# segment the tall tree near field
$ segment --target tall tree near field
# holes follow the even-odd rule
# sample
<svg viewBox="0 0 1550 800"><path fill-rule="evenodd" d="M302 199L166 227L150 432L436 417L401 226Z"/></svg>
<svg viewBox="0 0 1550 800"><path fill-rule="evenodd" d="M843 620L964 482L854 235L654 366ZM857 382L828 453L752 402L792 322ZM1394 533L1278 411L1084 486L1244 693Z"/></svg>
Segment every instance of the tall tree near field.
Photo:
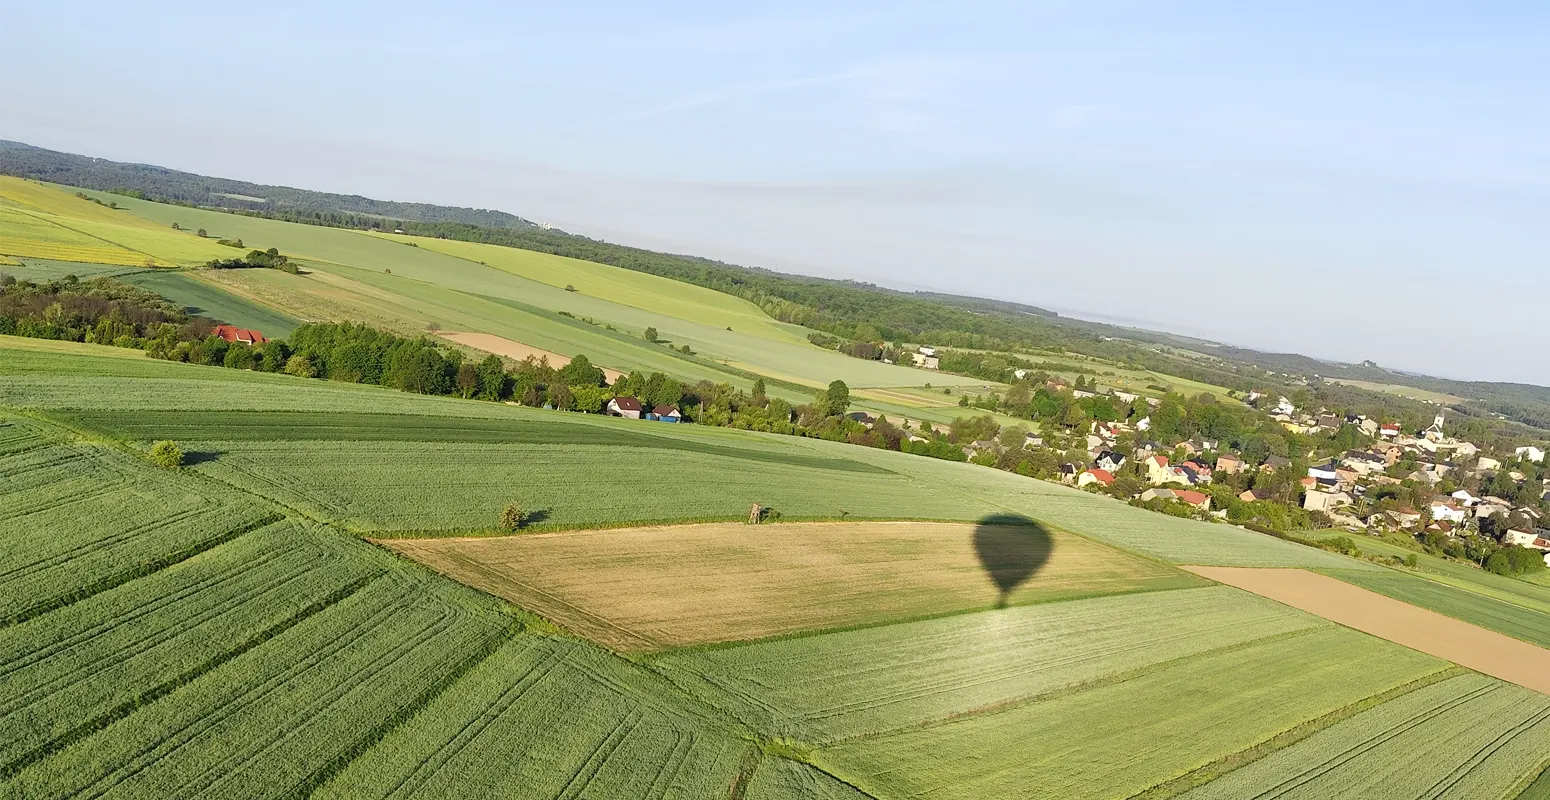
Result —
<svg viewBox="0 0 1550 800"><path fill-rule="evenodd" d="M841 380L834 380L829 385L826 391L815 398L815 404L826 417L838 416L846 413L850 404L850 396L848 386Z"/></svg>
<svg viewBox="0 0 1550 800"><path fill-rule="evenodd" d="M658 330L654 327L647 327L643 333L643 338L649 342L657 342L659 338Z"/></svg>
<svg viewBox="0 0 1550 800"><path fill-rule="evenodd" d="M761 408L767 406L769 401L767 396L765 383L763 377L759 377L754 380L750 397L750 403Z"/></svg>

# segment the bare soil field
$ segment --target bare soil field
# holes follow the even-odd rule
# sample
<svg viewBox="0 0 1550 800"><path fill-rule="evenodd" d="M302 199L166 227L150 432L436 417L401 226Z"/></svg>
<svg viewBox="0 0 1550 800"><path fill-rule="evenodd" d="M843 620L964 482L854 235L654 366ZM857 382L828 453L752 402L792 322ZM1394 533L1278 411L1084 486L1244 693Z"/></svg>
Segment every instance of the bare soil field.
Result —
<svg viewBox="0 0 1550 800"><path fill-rule="evenodd" d="M1077 597L1205 585L1196 576L1063 532L966 524L901 522L747 524L723 523L477 538L385 540L378 542L458 580L527 608L576 632L621 651L647 651L714 642L742 640L896 620Z"/></svg>
<svg viewBox="0 0 1550 800"><path fill-rule="evenodd" d="M569 364L571 357L534 347L502 337L490 334L466 332L440 332L438 335L456 343L520 361L530 357L537 359L547 357L549 365L557 368ZM623 376L624 372L599 366L611 384Z"/></svg>
<svg viewBox="0 0 1550 800"><path fill-rule="evenodd" d="M1527 688L1550 695L1550 650L1395 600L1324 575L1297 569L1273 569L1193 566L1184 568L1197 574L1266 597L1344 625Z"/></svg>

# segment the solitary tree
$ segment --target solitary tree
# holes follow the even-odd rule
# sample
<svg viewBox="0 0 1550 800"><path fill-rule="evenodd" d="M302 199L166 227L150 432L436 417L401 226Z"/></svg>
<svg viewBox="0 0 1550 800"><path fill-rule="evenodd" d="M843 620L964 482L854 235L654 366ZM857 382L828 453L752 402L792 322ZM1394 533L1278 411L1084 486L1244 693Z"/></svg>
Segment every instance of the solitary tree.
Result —
<svg viewBox="0 0 1550 800"><path fill-rule="evenodd" d="M201 238L207 238L208 235L206 229L200 228L197 231L196 235Z"/></svg>
<svg viewBox="0 0 1550 800"><path fill-rule="evenodd" d="M525 522L528 516L521 503L511 503L506 506L501 514L500 527L503 531L513 532L519 530Z"/></svg>
<svg viewBox="0 0 1550 800"><path fill-rule="evenodd" d="M817 403L821 408L825 416L836 416L845 414L850 404L850 397L848 387L842 380L836 380L830 383L826 391L817 398Z"/></svg>
<svg viewBox="0 0 1550 800"><path fill-rule="evenodd" d="M654 327L647 327L643 333L643 338L649 342L657 342L659 338L658 330Z"/></svg>

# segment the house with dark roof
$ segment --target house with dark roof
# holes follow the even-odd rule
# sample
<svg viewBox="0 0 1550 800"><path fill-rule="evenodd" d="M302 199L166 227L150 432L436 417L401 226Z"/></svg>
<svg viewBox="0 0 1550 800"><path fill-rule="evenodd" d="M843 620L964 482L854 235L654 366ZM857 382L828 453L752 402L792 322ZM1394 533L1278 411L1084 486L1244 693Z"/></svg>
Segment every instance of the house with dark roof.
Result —
<svg viewBox="0 0 1550 800"><path fill-rule="evenodd" d="M645 415L648 420L673 423L677 423L681 421L681 415L678 408L674 405L668 404L663 404L655 407Z"/></svg>
<svg viewBox="0 0 1550 800"><path fill-rule="evenodd" d="M637 419L642 419L642 404L638 398L626 396L612 398L607 404L606 413L610 416Z"/></svg>

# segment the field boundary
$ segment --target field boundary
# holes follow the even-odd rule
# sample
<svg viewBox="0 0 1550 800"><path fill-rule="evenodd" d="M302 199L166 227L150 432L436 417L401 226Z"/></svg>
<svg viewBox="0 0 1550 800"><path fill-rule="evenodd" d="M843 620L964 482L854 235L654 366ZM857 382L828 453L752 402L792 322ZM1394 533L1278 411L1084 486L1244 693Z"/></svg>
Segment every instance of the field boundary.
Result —
<svg viewBox="0 0 1550 800"><path fill-rule="evenodd" d="M1044 702L1127 682L1188 661L1223 654L1306 635L1327 629L1323 623L1313 623L1307 627L1183 655L1043 692L1010 699L886 730L879 730L820 741L819 747L830 747L847 743L891 736L908 731L926 730L981 716L1003 712L1012 709Z"/></svg>
<svg viewBox="0 0 1550 800"><path fill-rule="evenodd" d="M1302 569L1187 566L1188 571L1327 619L1342 625L1540 693L1550 695L1550 650L1432 611L1409 604L1317 572Z"/></svg>
<svg viewBox="0 0 1550 800"><path fill-rule="evenodd" d="M1127 800L1167 800L1218 779L1227 774L1304 740L1338 723L1404 695L1468 672L1465 668L1453 665L1406 683L1375 694L1276 734L1257 744L1214 760L1191 771L1130 796Z"/></svg>

